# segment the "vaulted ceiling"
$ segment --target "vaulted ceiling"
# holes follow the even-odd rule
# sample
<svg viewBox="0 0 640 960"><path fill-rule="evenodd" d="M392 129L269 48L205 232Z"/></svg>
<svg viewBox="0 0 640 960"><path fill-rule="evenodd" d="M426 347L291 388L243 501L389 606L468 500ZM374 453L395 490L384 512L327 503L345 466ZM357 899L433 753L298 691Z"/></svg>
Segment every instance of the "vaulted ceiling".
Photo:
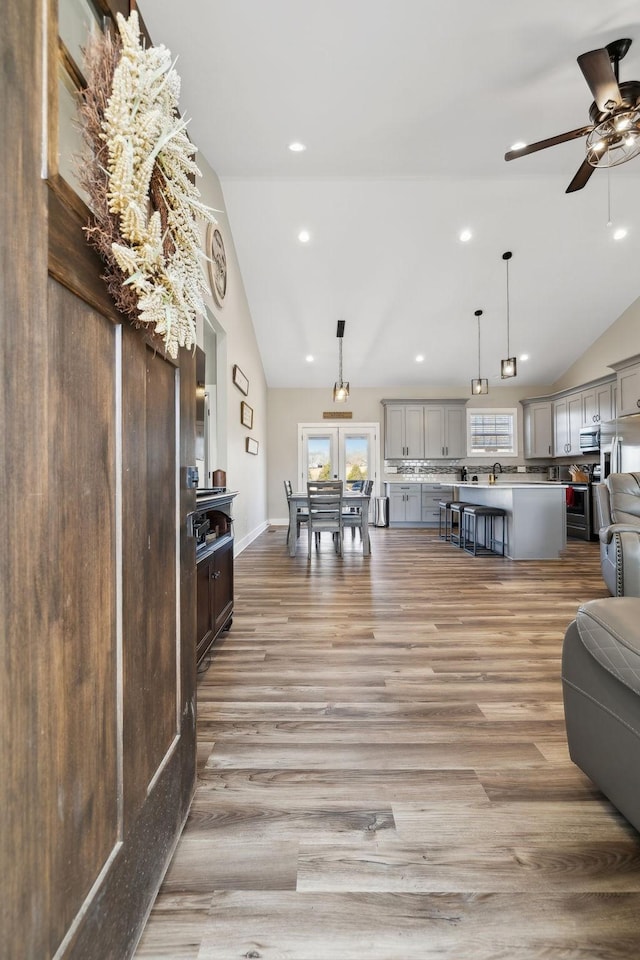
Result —
<svg viewBox="0 0 640 960"><path fill-rule="evenodd" d="M507 344L506 250L514 252L509 265L510 353L530 356L519 365L519 385L552 384L640 294L640 157L608 171L597 169L583 190L566 195L565 190L585 156L585 139L576 139L507 163L503 155L515 141L533 142L588 124L592 96L577 63L576 56L626 36L634 41L620 68L620 80L640 80L640 21L637 4L628 0L539 0L533 5L504 0L268 0L143 0L139 6L155 43L164 43L174 54L182 81L181 107L190 118L190 135L219 177L268 382L273 387L331 386L337 372L336 321L345 319L344 374L353 386L465 385L479 371L475 309L481 309L481 371L496 387ZM304 153L287 149L294 140L306 145ZM465 227L473 233L466 244L458 238ZM307 244L297 238L303 228L311 235ZM613 239L618 228L628 230L625 239Z"/></svg>

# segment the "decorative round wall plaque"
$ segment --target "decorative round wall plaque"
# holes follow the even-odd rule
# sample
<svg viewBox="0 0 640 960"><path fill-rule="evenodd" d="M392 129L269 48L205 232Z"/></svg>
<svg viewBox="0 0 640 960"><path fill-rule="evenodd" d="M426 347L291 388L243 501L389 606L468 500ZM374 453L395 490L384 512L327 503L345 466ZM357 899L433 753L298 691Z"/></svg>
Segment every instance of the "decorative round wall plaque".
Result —
<svg viewBox="0 0 640 960"><path fill-rule="evenodd" d="M227 264L225 248L221 232L217 226L210 224L207 233L207 254L209 259L208 266L211 290L214 299L218 306L222 306L227 290Z"/></svg>

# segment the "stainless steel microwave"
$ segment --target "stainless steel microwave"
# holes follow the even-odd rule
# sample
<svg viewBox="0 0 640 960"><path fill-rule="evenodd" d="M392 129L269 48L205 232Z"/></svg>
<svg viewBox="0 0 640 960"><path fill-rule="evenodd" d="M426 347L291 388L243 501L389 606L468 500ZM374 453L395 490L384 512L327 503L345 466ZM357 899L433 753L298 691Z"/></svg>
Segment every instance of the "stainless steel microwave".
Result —
<svg viewBox="0 0 640 960"><path fill-rule="evenodd" d="M600 452L600 426L588 426L580 429L579 438L580 452L584 454Z"/></svg>

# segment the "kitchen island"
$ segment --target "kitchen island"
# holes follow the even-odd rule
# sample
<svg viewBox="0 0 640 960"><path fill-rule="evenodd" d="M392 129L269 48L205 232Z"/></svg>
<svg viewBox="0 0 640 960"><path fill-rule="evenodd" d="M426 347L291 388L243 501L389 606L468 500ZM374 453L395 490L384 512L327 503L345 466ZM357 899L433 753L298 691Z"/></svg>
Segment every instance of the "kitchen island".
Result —
<svg viewBox="0 0 640 960"><path fill-rule="evenodd" d="M506 510L506 532L505 555L513 560L532 559L558 559L566 545L566 486L558 483L512 483L499 481L494 484L474 482L452 483L456 499L467 502L500 508ZM499 543L502 536L500 521L495 525Z"/></svg>

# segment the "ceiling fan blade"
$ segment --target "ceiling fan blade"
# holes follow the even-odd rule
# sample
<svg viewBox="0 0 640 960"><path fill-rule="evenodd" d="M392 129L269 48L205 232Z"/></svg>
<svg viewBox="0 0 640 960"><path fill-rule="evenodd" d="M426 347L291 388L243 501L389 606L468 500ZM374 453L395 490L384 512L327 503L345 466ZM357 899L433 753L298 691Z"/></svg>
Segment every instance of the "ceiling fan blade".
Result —
<svg viewBox="0 0 640 960"><path fill-rule="evenodd" d="M590 51L581 55L577 59L578 63L595 101L600 111L609 112L622 102L620 91L608 52L605 48Z"/></svg>
<svg viewBox="0 0 640 960"><path fill-rule="evenodd" d="M581 189L585 186L595 169L589 162L585 159L578 170L565 192L567 193L574 192Z"/></svg>
<svg viewBox="0 0 640 960"><path fill-rule="evenodd" d="M547 139L530 144L528 144L520 149L512 149L505 154L505 160L509 161L558 144L587 135L593 129L593 125L588 125Z"/></svg>

